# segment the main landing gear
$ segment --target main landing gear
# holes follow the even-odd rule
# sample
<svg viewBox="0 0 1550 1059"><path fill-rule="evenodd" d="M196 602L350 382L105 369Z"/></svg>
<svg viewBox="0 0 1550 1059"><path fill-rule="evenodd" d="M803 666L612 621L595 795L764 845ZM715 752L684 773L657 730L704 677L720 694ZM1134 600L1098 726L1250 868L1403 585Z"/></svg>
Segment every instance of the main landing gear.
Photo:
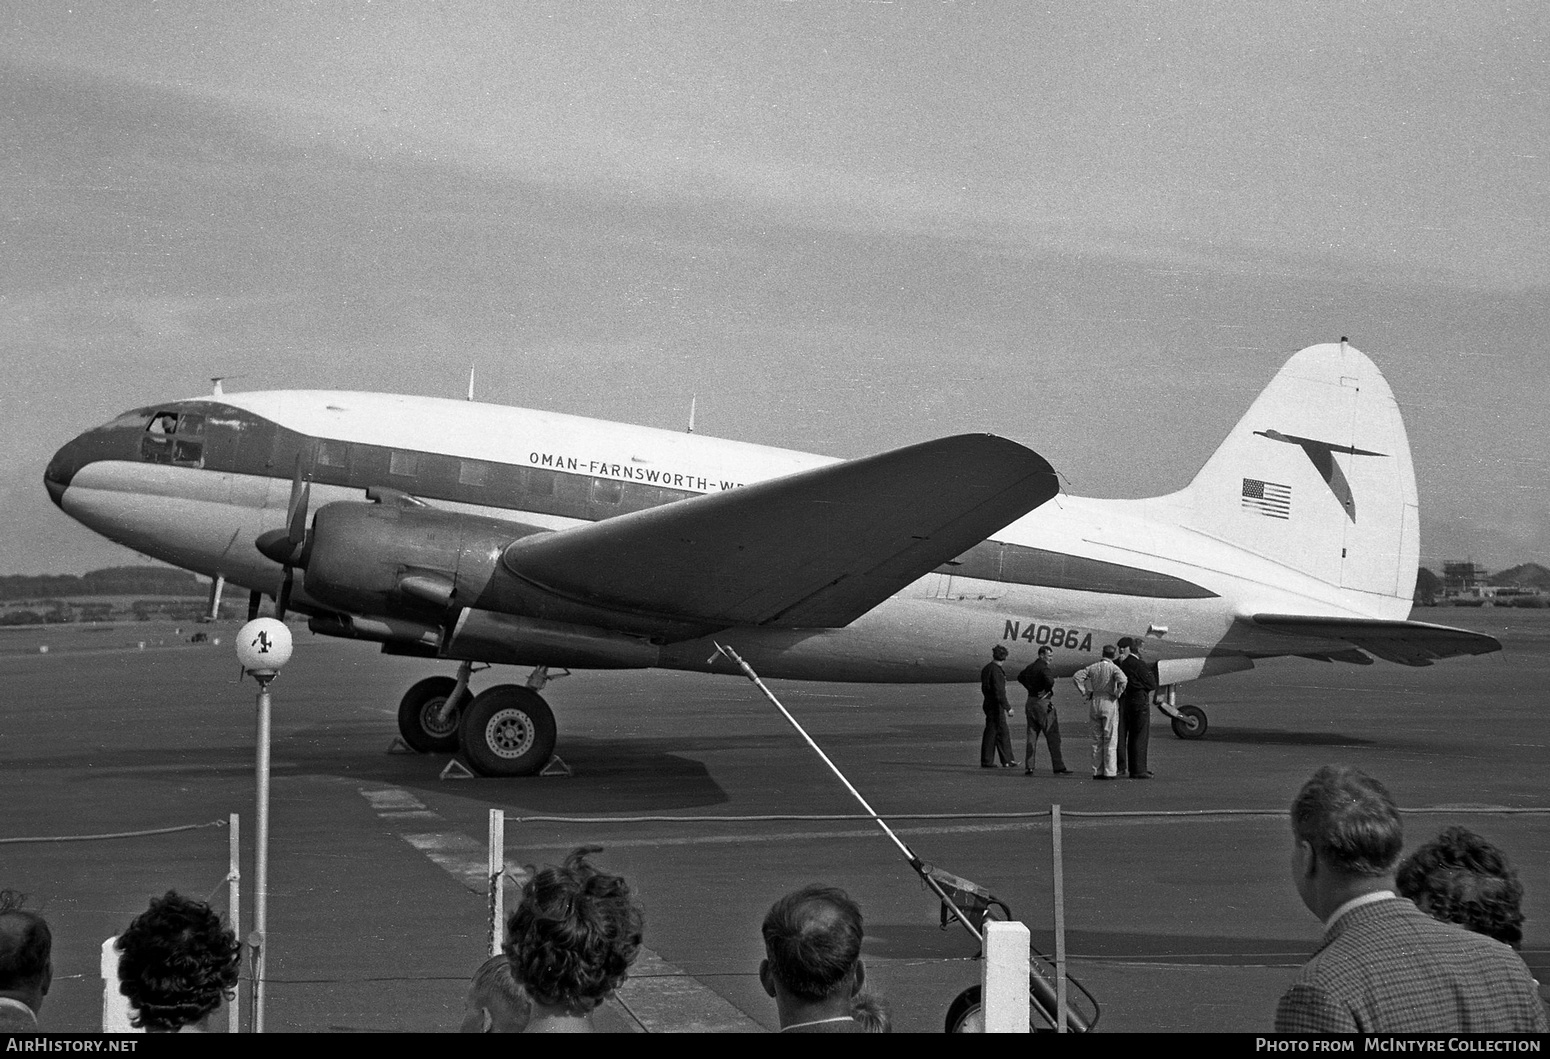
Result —
<svg viewBox="0 0 1550 1059"><path fill-rule="evenodd" d="M1171 718L1171 727L1176 737L1187 740L1198 740L1206 734L1208 726L1206 712L1194 705L1175 706L1176 692L1177 685L1167 685L1159 689L1158 707Z"/></svg>
<svg viewBox="0 0 1550 1059"><path fill-rule="evenodd" d="M508 777L534 775L552 758L558 730L552 711L539 692L551 678L547 666L536 667L526 685L497 685L472 696L468 684L474 664L463 661L455 679L442 676L428 678L413 685L401 700L398 717L401 737L413 749L430 754L462 751L471 769L483 776Z"/></svg>

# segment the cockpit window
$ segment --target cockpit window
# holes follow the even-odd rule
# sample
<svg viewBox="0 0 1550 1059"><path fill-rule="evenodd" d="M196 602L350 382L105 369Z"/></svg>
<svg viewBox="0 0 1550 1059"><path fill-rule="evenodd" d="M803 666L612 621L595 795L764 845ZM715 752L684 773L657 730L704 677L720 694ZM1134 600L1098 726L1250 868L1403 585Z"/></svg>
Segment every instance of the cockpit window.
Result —
<svg viewBox="0 0 1550 1059"><path fill-rule="evenodd" d="M150 462L201 467L205 416L199 413L178 413L171 411L160 411L153 415L146 427L141 446L142 458Z"/></svg>

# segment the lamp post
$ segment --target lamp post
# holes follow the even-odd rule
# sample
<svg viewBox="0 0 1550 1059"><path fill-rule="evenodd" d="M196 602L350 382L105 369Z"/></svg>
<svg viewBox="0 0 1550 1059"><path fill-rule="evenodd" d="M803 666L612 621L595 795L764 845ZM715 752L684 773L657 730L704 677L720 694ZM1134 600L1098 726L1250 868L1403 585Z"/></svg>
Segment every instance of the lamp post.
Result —
<svg viewBox="0 0 1550 1059"><path fill-rule="evenodd" d="M292 635L284 623L272 618L257 618L243 626L237 636L237 655L244 672L254 676L260 687L257 702L255 876L254 928L249 938L253 975L253 1031L261 1033L264 1027L264 988L266 955L268 847L269 835L270 726L271 704L269 687L292 654Z"/></svg>

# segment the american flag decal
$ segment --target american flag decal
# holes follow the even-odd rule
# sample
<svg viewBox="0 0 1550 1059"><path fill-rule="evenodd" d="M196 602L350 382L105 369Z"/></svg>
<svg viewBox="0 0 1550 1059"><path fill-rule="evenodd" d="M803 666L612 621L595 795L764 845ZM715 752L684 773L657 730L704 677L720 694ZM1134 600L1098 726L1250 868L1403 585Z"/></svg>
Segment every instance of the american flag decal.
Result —
<svg viewBox="0 0 1550 1059"><path fill-rule="evenodd" d="M1266 516L1289 520L1291 490L1289 486L1248 478L1244 478L1242 489L1242 506Z"/></svg>

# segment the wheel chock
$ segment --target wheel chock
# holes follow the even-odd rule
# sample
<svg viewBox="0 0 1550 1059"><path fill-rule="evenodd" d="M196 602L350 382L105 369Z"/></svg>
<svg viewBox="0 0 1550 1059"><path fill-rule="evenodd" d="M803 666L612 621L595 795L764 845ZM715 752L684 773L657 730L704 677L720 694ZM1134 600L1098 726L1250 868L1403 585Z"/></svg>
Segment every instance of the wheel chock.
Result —
<svg viewBox="0 0 1550 1059"><path fill-rule="evenodd" d="M547 764L539 772L539 777L571 777L573 773L570 767L557 755L553 755Z"/></svg>
<svg viewBox="0 0 1550 1059"><path fill-rule="evenodd" d="M439 780L470 780L479 778L458 758L453 757L439 775Z"/></svg>
<svg viewBox="0 0 1550 1059"><path fill-rule="evenodd" d="M395 737L385 752L389 754L418 754L421 753L410 746L400 737Z"/></svg>

